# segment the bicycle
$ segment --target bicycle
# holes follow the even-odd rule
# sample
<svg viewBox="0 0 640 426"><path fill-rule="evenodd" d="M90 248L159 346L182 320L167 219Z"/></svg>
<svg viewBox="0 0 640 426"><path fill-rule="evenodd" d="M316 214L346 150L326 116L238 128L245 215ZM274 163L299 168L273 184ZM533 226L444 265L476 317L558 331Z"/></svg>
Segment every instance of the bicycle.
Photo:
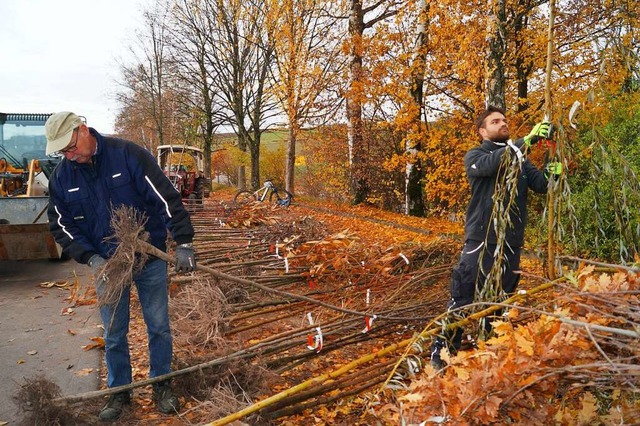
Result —
<svg viewBox="0 0 640 426"><path fill-rule="evenodd" d="M279 206L287 207L290 205L293 198L293 194L286 190L278 190L271 180L267 178L262 187L255 191L245 190L241 190L236 193L234 197L234 204L241 206L256 201L262 202L268 199L270 203ZM284 197L280 196L283 191L284 193Z"/></svg>

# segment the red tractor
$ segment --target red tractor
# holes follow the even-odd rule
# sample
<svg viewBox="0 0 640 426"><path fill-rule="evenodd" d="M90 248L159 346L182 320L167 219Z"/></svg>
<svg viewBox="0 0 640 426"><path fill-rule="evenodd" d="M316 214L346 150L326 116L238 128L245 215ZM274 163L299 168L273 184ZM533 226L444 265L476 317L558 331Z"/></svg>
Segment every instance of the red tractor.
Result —
<svg viewBox="0 0 640 426"><path fill-rule="evenodd" d="M192 146L161 145L157 149L157 155L158 163L175 188L179 191L185 204L192 208L202 208L203 204L203 199L209 196L211 187L210 181L204 174L204 158L203 151L199 148Z"/></svg>

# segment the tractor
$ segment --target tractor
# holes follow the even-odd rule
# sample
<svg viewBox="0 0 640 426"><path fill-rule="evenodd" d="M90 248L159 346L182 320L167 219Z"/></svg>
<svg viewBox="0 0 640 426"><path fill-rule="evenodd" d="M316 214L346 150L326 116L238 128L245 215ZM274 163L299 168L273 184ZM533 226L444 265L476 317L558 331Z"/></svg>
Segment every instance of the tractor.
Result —
<svg viewBox="0 0 640 426"><path fill-rule="evenodd" d="M48 180L60 158L45 156L46 142L44 125L50 114L18 113L0 113L0 260L18 260L48 258L53 260L67 258L63 254L61 248L54 240L49 231L46 211L48 204Z"/></svg>
<svg viewBox="0 0 640 426"><path fill-rule="evenodd" d="M171 145L162 145L157 147L157 157L159 165L176 189L181 195L184 203L190 211L203 208L203 199L209 197L211 185L209 180L204 174L204 155L201 149L193 146Z"/></svg>

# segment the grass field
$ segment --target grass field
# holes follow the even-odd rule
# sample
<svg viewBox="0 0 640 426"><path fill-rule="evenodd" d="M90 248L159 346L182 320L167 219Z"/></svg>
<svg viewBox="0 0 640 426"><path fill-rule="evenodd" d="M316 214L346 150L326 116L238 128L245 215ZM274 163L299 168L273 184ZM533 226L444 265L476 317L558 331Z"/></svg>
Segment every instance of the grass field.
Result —
<svg viewBox="0 0 640 426"><path fill-rule="evenodd" d="M285 145L288 139L288 130L283 130L266 131L262 134L260 148L263 150L273 151ZM215 134L215 140L221 145L224 143L236 142L236 135L232 133L226 133L222 134Z"/></svg>
<svg viewBox="0 0 640 426"><path fill-rule="evenodd" d="M267 153L274 152L280 149L286 150L286 146L288 139L288 129L283 129L281 130L273 130L267 131L262 134L260 147L261 153ZM215 139L219 147L226 143L237 143L237 136L233 133L226 133L224 134L219 134L215 135ZM296 156L298 157L305 154L304 134L299 136L296 145Z"/></svg>

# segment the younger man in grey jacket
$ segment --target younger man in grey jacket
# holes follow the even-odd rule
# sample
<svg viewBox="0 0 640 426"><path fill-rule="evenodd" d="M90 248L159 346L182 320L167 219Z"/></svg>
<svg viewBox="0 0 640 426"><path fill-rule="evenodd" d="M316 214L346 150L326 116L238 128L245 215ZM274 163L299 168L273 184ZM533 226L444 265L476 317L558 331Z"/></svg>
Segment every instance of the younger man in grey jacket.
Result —
<svg viewBox="0 0 640 426"><path fill-rule="evenodd" d="M476 291L485 286L486 276L493 266L497 242L496 230L491 219L494 205L494 194L497 179L505 173L502 160L506 150L511 150L518 158L517 192L514 204L509 211L511 226L506 229L504 252L506 259L502 267L502 290L507 294L514 293L519 280L519 275L513 272L519 269L520 252L524 242L524 233L527 217L526 205L528 189L541 193L547 192L547 180L545 174L539 170L525 157L527 148L540 139L549 137L550 123L544 122L538 123L528 135L514 142L510 140L508 124L503 110L496 107L489 107L475 120L476 128L483 141L480 145L469 150L464 157L465 170L471 187L471 199L467 210L465 226L465 241L459 262L452 271L451 286L451 298L446 306L448 310L458 309L473 302ZM434 340L431 350L431 363L434 368L441 369L444 365L440 356L441 350L447 345L453 354L460 348L463 330L458 328L446 332Z"/></svg>

